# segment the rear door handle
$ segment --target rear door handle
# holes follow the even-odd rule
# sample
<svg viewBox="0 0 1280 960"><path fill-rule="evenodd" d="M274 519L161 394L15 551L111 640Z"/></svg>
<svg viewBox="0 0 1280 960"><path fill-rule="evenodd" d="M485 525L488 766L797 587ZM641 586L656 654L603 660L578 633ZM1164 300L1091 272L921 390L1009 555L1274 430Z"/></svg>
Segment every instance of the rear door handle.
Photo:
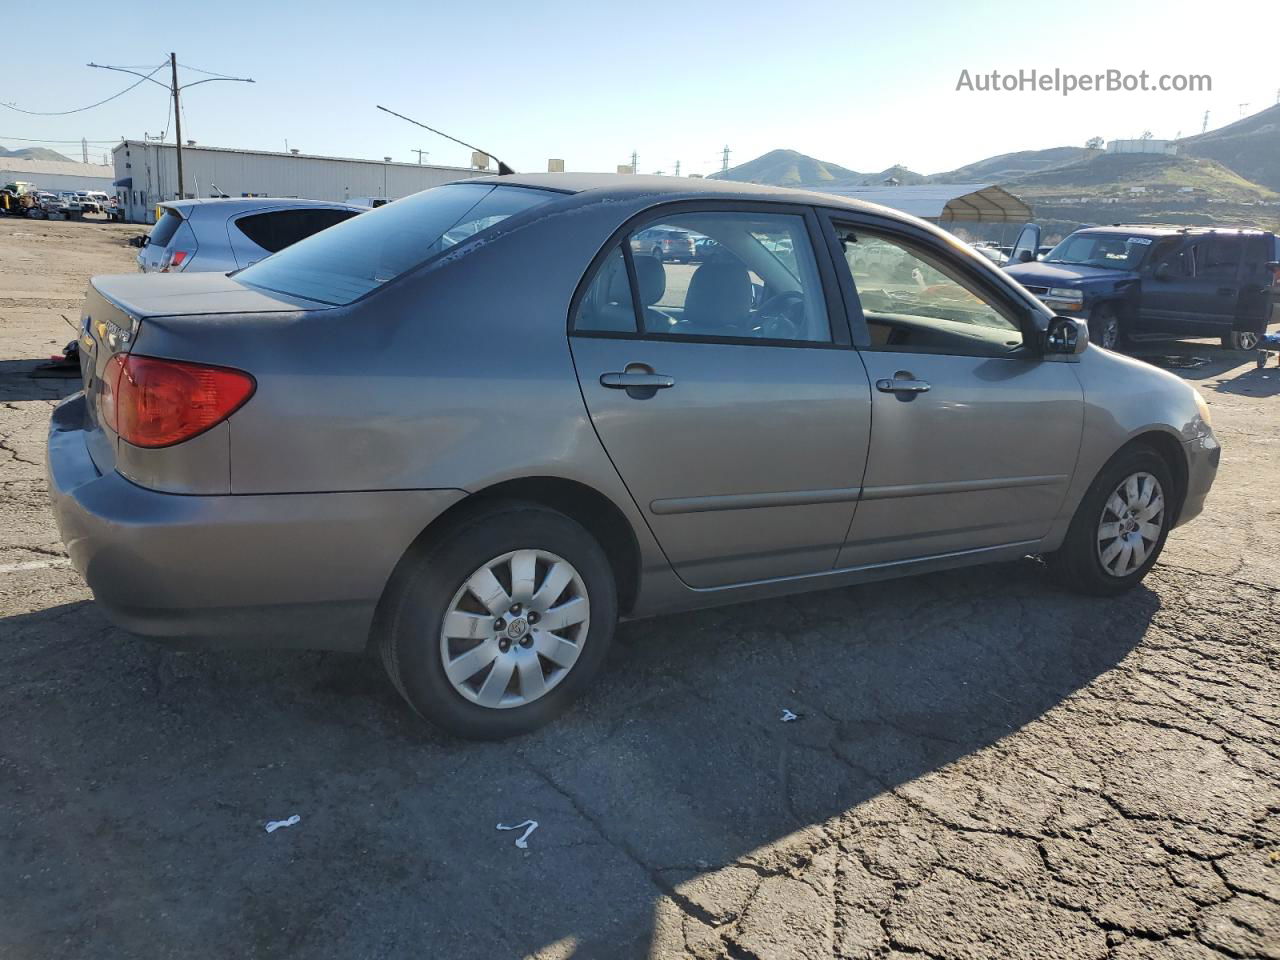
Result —
<svg viewBox="0 0 1280 960"><path fill-rule="evenodd" d="M931 385L926 381L913 379L878 379L875 387L881 392L915 394L926 392L931 389Z"/></svg>
<svg viewBox="0 0 1280 960"><path fill-rule="evenodd" d="M669 388L675 385L674 377L653 373L608 372L600 375L600 384L606 388L617 389L643 388L660 389Z"/></svg>

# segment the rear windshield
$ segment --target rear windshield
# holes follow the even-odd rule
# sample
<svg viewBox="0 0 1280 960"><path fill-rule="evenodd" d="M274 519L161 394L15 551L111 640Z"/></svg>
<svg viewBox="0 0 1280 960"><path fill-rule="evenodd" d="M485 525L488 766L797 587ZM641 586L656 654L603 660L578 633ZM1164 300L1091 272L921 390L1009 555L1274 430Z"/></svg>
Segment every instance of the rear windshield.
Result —
<svg viewBox="0 0 1280 960"><path fill-rule="evenodd" d="M171 209L166 209L162 217L157 222L148 236L148 245L166 247L182 222L182 217Z"/></svg>
<svg viewBox="0 0 1280 960"><path fill-rule="evenodd" d="M459 183L434 188L380 207L303 240L235 274L237 279L252 285L334 305L345 305L463 240L517 214L556 198L560 194L531 188Z"/></svg>

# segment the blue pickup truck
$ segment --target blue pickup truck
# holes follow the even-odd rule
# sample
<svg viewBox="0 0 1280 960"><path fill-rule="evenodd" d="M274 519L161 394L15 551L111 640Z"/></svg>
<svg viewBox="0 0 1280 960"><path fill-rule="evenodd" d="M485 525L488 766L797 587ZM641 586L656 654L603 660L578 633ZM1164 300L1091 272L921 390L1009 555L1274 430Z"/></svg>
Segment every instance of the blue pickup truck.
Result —
<svg viewBox="0 0 1280 960"><path fill-rule="evenodd" d="M1007 272L1058 314L1087 317L1091 341L1113 350L1128 341L1193 337L1216 337L1227 349L1248 350L1256 348L1269 323L1280 322L1280 236L1264 230L1120 224L1083 228L1068 236L1037 260L1041 228L1029 223L1020 233L1010 255Z"/></svg>

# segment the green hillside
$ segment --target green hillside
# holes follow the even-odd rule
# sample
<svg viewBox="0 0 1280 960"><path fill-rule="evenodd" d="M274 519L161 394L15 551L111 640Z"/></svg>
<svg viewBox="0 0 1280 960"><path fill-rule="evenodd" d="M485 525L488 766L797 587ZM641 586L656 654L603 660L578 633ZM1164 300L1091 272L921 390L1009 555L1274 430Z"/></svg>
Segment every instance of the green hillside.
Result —
<svg viewBox="0 0 1280 960"><path fill-rule="evenodd" d="M776 149L745 163L733 167L726 171L713 174L712 178L779 186L798 187L816 186L851 180L860 180L867 175L833 164L820 161L793 150Z"/></svg>
<svg viewBox="0 0 1280 960"><path fill-rule="evenodd" d="M1020 151L993 156L944 173L931 175L928 179L933 182L946 183L989 182L1004 183L1016 177L1075 162L1085 159L1093 152L1083 147L1065 147Z"/></svg>
<svg viewBox="0 0 1280 960"><path fill-rule="evenodd" d="M1246 178L1271 189L1280 191L1280 103L1265 110L1208 133L1183 139L1180 144L1182 154L1215 160Z"/></svg>
<svg viewBox="0 0 1280 960"><path fill-rule="evenodd" d="M1148 193L1185 193L1183 187L1205 196L1240 202L1273 202L1280 199L1280 194L1245 178L1217 162L1206 158L1144 154L1113 154L1099 153L1080 161L1013 178L1005 184L1026 198L1047 197L1082 192L1097 196L1129 194L1133 188L1141 188Z"/></svg>

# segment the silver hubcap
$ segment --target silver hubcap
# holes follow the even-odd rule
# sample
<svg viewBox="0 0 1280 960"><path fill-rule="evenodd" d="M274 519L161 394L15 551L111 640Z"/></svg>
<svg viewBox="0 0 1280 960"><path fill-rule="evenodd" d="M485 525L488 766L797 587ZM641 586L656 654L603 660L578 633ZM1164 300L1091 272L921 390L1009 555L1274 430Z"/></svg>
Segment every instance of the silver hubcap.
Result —
<svg viewBox="0 0 1280 960"><path fill-rule="evenodd" d="M565 678L577 661L589 629L590 606L584 582L569 561L543 550L523 549L500 555L479 568L466 580L451 600L440 633L440 654L447 678L458 693L480 706L501 709L523 706L545 695Z"/></svg>
<svg viewBox="0 0 1280 960"><path fill-rule="evenodd" d="M1145 562L1160 535L1165 514L1163 492L1159 481L1150 473L1140 472L1127 477L1109 497L1102 512L1097 533L1098 556L1105 571L1114 577L1124 577L1134 572Z"/></svg>

